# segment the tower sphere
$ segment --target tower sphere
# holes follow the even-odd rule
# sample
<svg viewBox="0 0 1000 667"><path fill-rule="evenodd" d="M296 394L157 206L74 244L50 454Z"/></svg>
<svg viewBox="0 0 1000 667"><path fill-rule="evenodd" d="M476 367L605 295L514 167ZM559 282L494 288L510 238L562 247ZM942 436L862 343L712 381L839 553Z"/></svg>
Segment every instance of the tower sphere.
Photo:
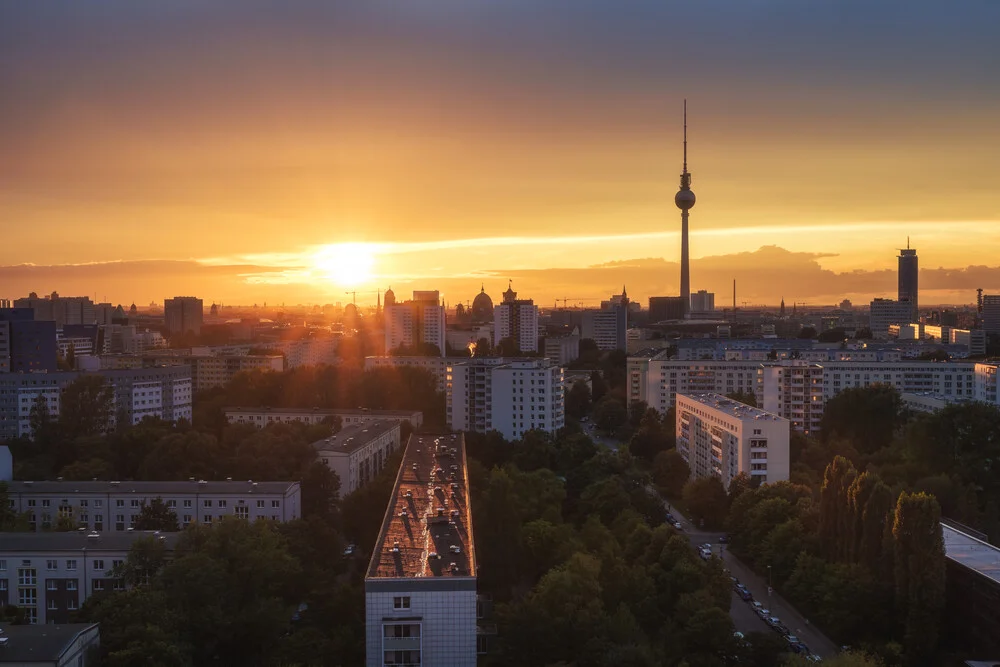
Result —
<svg viewBox="0 0 1000 667"><path fill-rule="evenodd" d="M679 190L675 196L675 203L678 208L684 210L690 209L694 206L696 199L695 194L690 190Z"/></svg>

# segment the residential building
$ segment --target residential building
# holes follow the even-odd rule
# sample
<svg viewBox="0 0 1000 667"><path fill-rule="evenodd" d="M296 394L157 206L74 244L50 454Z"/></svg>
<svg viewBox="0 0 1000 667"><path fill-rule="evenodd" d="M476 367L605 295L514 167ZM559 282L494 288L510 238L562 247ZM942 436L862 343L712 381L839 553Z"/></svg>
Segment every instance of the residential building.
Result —
<svg viewBox="0 0 1000 667"><path fill-rule="evenodd" d="M942 521L941 525L945 556L946 595L943 631L964 647L974 650L981 655L1000 655L1000 570L997 566L1000 561L1000 549L988 542L986 536L949 521ZM998 664L994 660L978 663L985 666Z"/></svg>
<svg viewBox="0 0 1000 667"><path fill-rule="evenodd" d="M764 483L772 483L789 479L789 452L790 422L780 416L752 407L717 394L699 394L677 394L676 419L676 434L677 450L689 464L694 478L716 476L727 490L732 479L740 473L747 473L754 480Z"/></svg>
<svg viewBox="0 0 1000 667"><path fill-rule="evenodd" d="M108 358L109 363L123 364L127 367L143 366L182 365L190 367L193 387L196 392L223 386L229 382L239 373L259 370L264 371L281 372L285 370L284 357L277 354L252 354L240 353L230 354L214 353L196 348L191 353L180 354L175 350L165 350L132 357ZM106 362L102 356L102 367Z"/></svg>
<svg viewBox="0 0 1000 667"><path fill-rule="evenodd" d="M8 623L0 623L0 665L15 665L19 667L87 667L95 663L91 662L94 653L100 646L99 624L95 623L71 623L57 624L51 622L44 625L15 625Z"/></svg>
<svg viewBox="0 0 1000 667"><path fill-rule="evenodd" d="M560 366L565 366L579 358L580 334L578 329L574 328L571 334L560 336L549 336L545 338L544 347L544 356Z"/></svg>
<svg viewBox="0 0 1000 667"><path fill-rule="evenodd" d="M649 314L648 318L651 323L684 319L685 313L685 305L681 297L675 297L662 296L658 297L649 297Z"/></svg>
<svg viewBox="0 0 1000 667"><path fill-rule="evenodd" d="M96 315L95 304L87 297L62 297L56 292L41 298L33 291L27 298L15 299L13 308L30 308L34 310L34 319L45 321L54 321L57 328L62 328L66 325L83 324L92 324L96 322Z"/></svg>
<svg viewBox="0 0 1000 667"><path fill-rule="evenodd" d="M338 352L340 339L333 337L314 337L305 339L281 341L265 344L258 346L279 351L285 356L284 368L287 370L304 366L329 365L335 365L340 363Z"/></svg>
<svg viewBox="0 0 1000 667"><path fill-rule="evenodd" d="M8 494L12 509L19 513L28 513L29 524L33 530L43 531L54 527L59 519L69 519L80 528L106 533L119 533L133 530L143 504L161 498L169 510L175 513L180 527L186 527L192 523L209 524L229 515L250 520L263 519L287 522L301 517L301 491L299 482L288 481L260 482L235 480L211 481L193 480L184 481L13 481L8 483Z"/></svg>
<svg viewBox="0 0 1000 667"><path fill-rule="evenodd" d="M1000 335L1000 295L984 295L982 298L982 304L981 313L983 330L989 335Z"/></svg>
<svg viewBox="0 0 1000 667"><path fill-rule="evenodd" d="M706 314L715 312L715 294L704 290L700 290L691 295L691 313L704 313Z"/></svg>
<svg viewBox="0 0 1000 667"><path fill-rule="evenodd" d="M46 400L50 415L54 418L59 416L61 391L76 379L87 375L103 377L114 389L112 422L124 415L134 424L149 416L173 422L182 419L191 420L192 386L190 368L186 366L174 366L111 370L102 370L95 372L65 372L0 375L0 441L11 438L32 436L30 421L31 410L39 400Z"/></svg>
<svg viewBox="0 0 1000 667"><path fill-rule="evenodd" d="M919 322L918 297L918 280L919 276L917 251L908 247L900 250L898 258L898 302L910 304L910 313L909 322Z"/></svg>
<svg viewBox="0 0 1000 667"><path fill-rule="evenodd" d="M643 401L663 414L675 404L676 395L683 393L715 393L724 395L739 392L754 394L759 406L788 420L796 430L811 432L819 428L825 402L844 389L886 384L903 393L933 393L950 401L977 400L997 404L996 365L971 361L944 362L891 360L881 361L862 356L859 360L812 361L803 359L727 360L708 359L680 360L669 358L667 350L652 350L627 358L628 402Z"/></svg>
<svg viewBox="0 0 1000 667"><path fill-rule="evenodd" d="M196 297L186 296L167 298L164 302L164 322L168 333L192 333L196 335L200 334L204 319L203 300Z"/></svg>
<svg viewBox="0 0 1000 667"><path fill-rule="evenodd" d="M0 373L36 373L53 372L57 370L57 347L55 322L47 320L36 320L33 309L20 307L0 309Z"/></svg>
<svg viewBox="0 0 1000 667"><path fill-rule="evenodd" d="M950 343L956 345L962 345L968 349L968 356L985 356L986 352L987 336L987 332L982 329L953 329L949 330Z"/></svg>
<svg viewBox="0 0 1000 667"><path fill-rule="evenodd" d="M517 299L517 294L510 285L503 295L503 301L495 306L493 310L494 322L494 336L493 345L498 346L502 340L509 338L514 340L517 345L517 352L537 352L539 335L538 324L538 307L529 299Z"/></svg>
<svg viewBox="0 0 1000 667"><path fill-rule="evenodd" d="M629 301L625 287L621 295L614 295L606 305L602 304L601 310L584 310L581 325L581 338L594 340L600 350L627 350L627 340Z"/></svg>
<svg viewBox="0 0 1000 667"><path fill-rule="evenodd" d="M913 304L889 299L875 298L870 305L870 328L875 339L887 339L889 335L889 326L895 324L901 325L914 321L913 314Z"/></svg>
<svg viewBox="0 0 1000 667"><path fill-rule="evenodd" d="M464 437L460 434L410 436L365 579L366 617L366 667L382 667L388 665L433 665L437 667L474 667L477 663L477 568Z"/></svg>
<svg viewBox="0 0 1000 667"><path fill-rule="evenodd" d="M395 420L373 420L346 426L332 436L313 443L320 460L340 477L340 492L342 497L353 492L373 479L383 468L388 457L400 446L401 432L400 422Z"/></svg>
<svg viewBox="0 0 1000 667"><path fill-rule="evenodd" d="M942 409L950 404L957 402L954 398L950 398L930 393L915 393L905 392L900 395L901 401L904 407L915 413L932 413Z"/></svg>
<svg viewBox="0 0 1000 667"><path fill-rule="evenodd" d="M0 607L11 605L24 609L31 624L66 624L89 596L96 592L124 589L124 582L112 575L114 567L124 562L132 545L139 540L152 538L162 541L170 554L180 534L136 531L105 533L70 531L66 532L4 532L0 547Z"/></svg>
<svg viewBox="0 0 1000 667"><path fill-rule="evenodd" d="M446 413L449 429L482 432L496 430L509 440L520 438L526 431L536 429L554 433L565 425L564 394L564 369L548 359L538 358L517 359L507 358L475 358L465 361L455 361L449 366L446 387Z"/></svg>
<svg viewBox="0 0 1000 667"><path fill-rule="evenodd" d="M444 391L447 372L447 368L450 362L448 358L440 357L410 356L371 356L365 358L365 370L370 371L383 368L402 368L406 367L423 369L433 374L437 382L438 391Z"/></svg>
<svg viewBox="0 0 1000 667"><path fill-rule="evenodd" d="M308 408L228 407L223 410L229 424L251 424L261 428L273 423L284 423L299 422L307 424L318 424L327 420L340 419L343 427L380 420L392 420L400 423L407 420L414 429L423 425L423 414L419 411L372 410L364 408Z"/></svg>
<svg viewBox="0 0 1000 667"><path fill-rule="evenodd" d="M446 341L445 334L446 328L445 307L439 303L439 291L414 291L412 300L399 303L393 301L391 305L387 297L383 313L385 330L385 353L401 347L416 348L424 344L436 345L442 357L446 353Z"/></svg>

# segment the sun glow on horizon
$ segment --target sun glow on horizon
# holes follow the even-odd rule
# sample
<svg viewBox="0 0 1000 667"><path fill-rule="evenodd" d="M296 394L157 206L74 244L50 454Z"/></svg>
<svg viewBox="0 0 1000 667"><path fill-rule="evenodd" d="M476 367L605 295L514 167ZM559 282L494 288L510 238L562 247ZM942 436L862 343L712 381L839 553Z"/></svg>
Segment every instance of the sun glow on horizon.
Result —
<svg viewBox="0 0 1000 667"><path fill-rule="evenodd" d="M314 254L312 264L315 272L328 281L336 285L344 287L355 287L369 282L373 276L372 272L375 262L375 254L371 245L363 243L340 243L325 246Z"/></svg>

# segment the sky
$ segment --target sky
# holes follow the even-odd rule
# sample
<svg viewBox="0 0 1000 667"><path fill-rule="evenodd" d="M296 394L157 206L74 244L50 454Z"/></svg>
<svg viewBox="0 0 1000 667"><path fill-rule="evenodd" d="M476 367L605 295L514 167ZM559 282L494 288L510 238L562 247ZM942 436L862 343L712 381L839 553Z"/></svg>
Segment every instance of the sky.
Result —
<svg viewBox="0 0 1000 667"><path fill-rule="evenodd" d="M0 298L57 291L140 305L185 292L223 303L371 303L379 290L439 289L450 304L471 300L482 286L497 300L510 279L522 297L591 305L626 286L633 299L678 293L679 213L673 203L681 165L681 105L689 106L689 165L698 202L691 212L692 288L717 292L717 302L730 302L734 278L740 304L865 302L895 295L895 257L908 239L921 258L921 303L972 303L976 288L1000 292L1000 172L1000 4L991 0L905 1L802 0L419 0L137 3L129 0L0 2Z"/></svg>

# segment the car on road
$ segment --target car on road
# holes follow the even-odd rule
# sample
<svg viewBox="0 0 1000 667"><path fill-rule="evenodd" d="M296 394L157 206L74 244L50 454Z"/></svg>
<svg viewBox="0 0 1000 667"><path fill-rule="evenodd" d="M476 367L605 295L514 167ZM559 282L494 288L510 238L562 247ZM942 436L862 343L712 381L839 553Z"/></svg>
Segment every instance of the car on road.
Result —
<svg viewBox="0 0 1000 667"><path fill-rule="evenodd" d="M343 557L350 557L354 555L357 548L355 544L350 544L344 548L343 553Z"/></svg>
<svg viewBox="0 0 1000 667"><path fill-rule="evenodd" d="M710 551L706 550L701 550L700 553L700 557L704 560L708 561L707 560L711 559L712 555Z"/></svg>
<svg viewBox="0 0 1000 667"><path fill-rule="evenodd" d="M780 618L773 616L771 616L765 619L766 622L773 627L781 624Z"/></svg>
<svg viewBox="0 0 1000 667"><path fill-rule="evenodd" d="M700 546L701 550L706 550L711 551L713 546L709 543L705 543Z"/></svg>
<svg viewBox="0 0 1000 667"><path fill-rule="evenodd" d="M754 601L752 604L753 611L759 613L759 611L763 609L763 607L762 603Z"/></svg>
<svg viewBox="0 0 1000 667"><path fill-rule="evenodd" d="M815 654L810 653L810 654L806 656L806 660L807 660L811 662L821 662L822 658L819 656Z"/></svg>
<svg viewBox="0 0 1000 667"><path fill-rule="evenodd" d="M798 654L803 653L809 654L809 650L796 635L789 635L785 638L789 645L789 649L793 652Z"/></svg>
<svg viewBox="0 0 1000 667"><path fill-rule="evenodd" d="M771 612L767 609L761 608L756 610L757 614L762 618L760 619L765 619L769 617Z"/></svg>
<svg viewBox="0 0 1000 667"><path fill-rule="evenodd" d="M674 528L679 531L683 531L683 527L681 523L679 522L674 522L673 525Z"/></svg>
<svg viewBox="0 0 1000 667"><path fill-rule="evenodd" d="M728 544L729 542L729 536L727 535L723 535L719 537L718 542L721 544Z"/></svg>

